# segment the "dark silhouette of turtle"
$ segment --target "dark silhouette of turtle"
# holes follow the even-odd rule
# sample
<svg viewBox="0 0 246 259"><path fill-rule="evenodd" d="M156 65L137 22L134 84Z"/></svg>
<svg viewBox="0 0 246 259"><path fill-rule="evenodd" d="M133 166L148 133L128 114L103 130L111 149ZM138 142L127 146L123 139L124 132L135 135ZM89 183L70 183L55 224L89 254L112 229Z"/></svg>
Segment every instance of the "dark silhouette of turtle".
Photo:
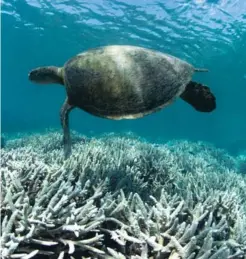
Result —
<svg viewBox="0 0 246 259"><path fill-rule="evenodd" d="M63 138L65 157L67 158L71 152L71 145L69 125L69 114L72 109L76 107L80 108L87 112L96 116L117 120L120 119L134 119L139 118L157 111L172 103L175 99L179 97L194 107L197 111L204 112L212 112L216 107L216 100L208 87L196 82L190 80L194 72L204 72L209 70L195 68L190 64L175 57L153 50L135 46L117 45L95 48L81 53L67 61L63 67L48 66L36 68L29 73L29 80L38 83L44 84L57 83L65 86L67 96L60 112L60 118L63 130Z"/></svg>

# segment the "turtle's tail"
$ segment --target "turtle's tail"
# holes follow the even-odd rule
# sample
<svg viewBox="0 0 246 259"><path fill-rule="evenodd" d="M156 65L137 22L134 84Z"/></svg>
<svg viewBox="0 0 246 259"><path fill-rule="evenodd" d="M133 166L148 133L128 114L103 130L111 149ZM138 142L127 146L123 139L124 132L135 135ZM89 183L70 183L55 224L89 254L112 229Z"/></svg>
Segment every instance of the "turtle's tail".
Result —
<svg viewBox="0 0 246 259"><path fill-rule="evenodd" d="M203 68L194 68L194 71L197 72L208 72L210 70Z"/></svg>
<svg viewBox="0 0 246 259"><path fill-rule="evenodd" d="M62 84L63 86L63 78L62 71L63 69L58 67L52 66L46 66L42 67L39 67L32 70L30 72L28 75L29 80L39 84Z"/></svg>

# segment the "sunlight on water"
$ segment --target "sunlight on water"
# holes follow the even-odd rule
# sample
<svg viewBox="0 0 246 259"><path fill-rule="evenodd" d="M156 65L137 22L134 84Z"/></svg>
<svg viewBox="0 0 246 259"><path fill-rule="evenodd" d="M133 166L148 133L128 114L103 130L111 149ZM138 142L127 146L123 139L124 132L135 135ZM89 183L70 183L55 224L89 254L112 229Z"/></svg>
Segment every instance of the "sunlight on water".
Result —
<svg viewBox="0 0 246 259"><path fill-rule="evenodd" d="M207 1L203 0L187 1L94 1L87 2L83 1L73 1L72 5L70 1L42 1L28 0L24 2L3 2L3 13L15 18L19 28L25 26L34 30L39 30L41 36L45 36L44 30L48 30L54 27L64 29L71 30L73 25L73 30L77 29L77 36L72 34L72 39L75 38L79 39L78 35L81 34L89 36L91 41L96 38L96 33L90 35L90 30L105 32L106 36L115 33L120 36L121 40L126 39L140 40L142 44L148 47L153 47L173 52L184 57L188 58L192 61L205 52L211 56L220 53L224 53L230 49L235 49L234 41L238 39L245 33L246 27L245 18L246 3L244 0L238 1ZM29 12L21 12L26 8Z"/></svg>

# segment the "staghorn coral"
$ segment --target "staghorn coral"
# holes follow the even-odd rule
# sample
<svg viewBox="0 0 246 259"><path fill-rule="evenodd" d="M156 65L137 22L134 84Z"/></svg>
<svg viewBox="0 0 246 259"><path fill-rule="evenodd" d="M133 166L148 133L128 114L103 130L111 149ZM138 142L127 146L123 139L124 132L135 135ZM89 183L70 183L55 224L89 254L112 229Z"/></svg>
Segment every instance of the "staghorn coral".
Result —
<svg viewBox="0 0 246 259"><path fill-rule="evenodd" d="M6 147L1 150L1 194L2 258L81 258L81 256L95 258L195 258L199 259L212 258L244 258L246 251L246 218L245 214L246 182L244 175L236 173L236 161L222 151L201 143L196 144L188 142L170 143L163 145L155 145L132 138L109 135L99 139L88 139L74 133L74 150L72 156L64 162L60 134L54 132L43 135L38 134L15 140L8 140Z"/></svg>

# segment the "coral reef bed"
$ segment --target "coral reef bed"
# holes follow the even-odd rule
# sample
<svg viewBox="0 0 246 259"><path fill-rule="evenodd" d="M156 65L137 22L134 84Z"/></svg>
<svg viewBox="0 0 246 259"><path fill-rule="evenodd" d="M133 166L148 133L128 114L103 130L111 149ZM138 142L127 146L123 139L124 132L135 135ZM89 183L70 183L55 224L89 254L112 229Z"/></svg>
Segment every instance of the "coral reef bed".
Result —
<svg viewBox="0 0 246 259"><path fill-rule="evenodd" d="M112 258L207 259L226 259L246 258L246 175L238 170L238 161L223 151L203 142L174 141L159 145L149 143L130 135L124 136L109 135L90 139L73 132L72 156L68 160L64 160L61 142L62 134L55 132L51 132L44 134L37 134L7 141L1 152L1 246L2 258L59 258Z"/></svg>

